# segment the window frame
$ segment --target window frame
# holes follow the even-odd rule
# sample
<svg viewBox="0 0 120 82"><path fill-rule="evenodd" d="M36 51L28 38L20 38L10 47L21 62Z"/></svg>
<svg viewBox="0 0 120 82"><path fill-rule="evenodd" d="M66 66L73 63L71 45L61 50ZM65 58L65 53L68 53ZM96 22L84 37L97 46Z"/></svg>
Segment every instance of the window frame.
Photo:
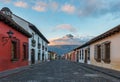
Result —
<svg viewBox="0 0 120 82"><path fill-rule="evenodd" d="M90 62L90 46L88 49L88 59Z"/></svg>
<svg viewBox="0 0 120 82"><path fill-rule="evenodd" d="M25 42L23 44L23 60L27 60L28 58L28 44L29 43Z"/></svg>
<svg viewBox="0 0 120 82"><path fill-rule="evenodd" d="M11 61L18 61L20 58L20 40L16 38L14 38L11 40ZM13 52L12 48L13 50L13 43L15 43L15 47L14 45L15 49L15 54L12 53Z"/></svg>
<svg viewBox="0 0 120 82"><path fill-rule="evenodd" d="M105 63L110 63L111 61L110 57L111 53L111 42L109 41L107 41L103 43L104 51L102 55L102 59L104 62ZM108 46L109 48L106 50L106 49ZM109 52L108 53L108 51L109 51Z"/></svg>
<svg viewBox="0 0 120 82"><path fill-rule="evenodd" d="M94 53L95 51L94 55L94 59L98 62L101 62L101 54L102 56L101 50L102 52L101 46L102 48L101 44L96 44L95 47Z"/></svg>

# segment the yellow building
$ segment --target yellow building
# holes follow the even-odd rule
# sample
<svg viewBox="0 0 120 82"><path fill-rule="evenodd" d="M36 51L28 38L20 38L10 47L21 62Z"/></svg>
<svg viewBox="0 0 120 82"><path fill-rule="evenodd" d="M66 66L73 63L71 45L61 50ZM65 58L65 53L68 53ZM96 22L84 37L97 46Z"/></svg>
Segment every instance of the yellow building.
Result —
<svg viewBox="0 0 120 82"><path fill-rule="evenodd" d="M48 51L48 58L49 60L53 60L57 59L57 54L56 53L52 51Z"/></svg>

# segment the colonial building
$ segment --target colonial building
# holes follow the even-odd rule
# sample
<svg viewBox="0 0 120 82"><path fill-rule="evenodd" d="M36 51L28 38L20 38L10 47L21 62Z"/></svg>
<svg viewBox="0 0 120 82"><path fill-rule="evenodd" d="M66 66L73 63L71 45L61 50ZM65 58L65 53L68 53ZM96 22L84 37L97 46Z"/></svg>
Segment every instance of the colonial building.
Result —
<svg viewBox="0 0 120 82"><path fill-rule="evenodd" d="M118 26L117 26L114 28L94 38L90 41L89 40L90 48L91 64L98 66L112 69L117 70L119 70L120 72L120 49L119 51L120 47L120 25Z"/></svg>
<svg viewBox="0 0 120 82"><path fill-rule="evenodd" d="M88 43L84 44L80 46L79 47L74 49L76 53L76 56L77 62L90 64L90 48L88 44L86 44Z"/></svg>
<svg viewBox="0 0 120 82"><path fill-rule="evenodd" d="M22 18L12 13L11 15L11 19L14 20L15 24L16 23L30 33L32 35L31 39L30 37L28 43L29 41L29 56L28 57L29 61L29 65L39 63L41 61L47 61L48 59L48 51L47 47L49 42L48 41L43 35L37 28L36 26ZM2 10L2 11L6 12L6 8L5 6Z"/></svg>
<svg viewBox="0 0 120 82"><path fill-rule="evenodd" d="M114 28L94 38L82 45L77 48L74 49L77 60L78 61L82 63L92 64L93 65L102 67L111 69L118 70L120 71L120 54L119 56L120 50L119 51L120 47L120 25L119 25ZM70 56L73 57L70 59L74 59L74 56ZM65 57L67 57L66 55Z"/></svg>
<svg viewBox="0 0 120 82"><path fill-rule="evenodd" d="M7 8L3 9L0 12L0 71L3 71L12 69L24 66L27 66L28 64L28 37L29 39L32 35L29 33L19 25L15 22L12 19L12 12Z"/></svg>
<svg viewBox="0 0 120 82"><path fill-rule="evenodd" d="M31 24L28 26L31 28L30 31L32 34L32 38L29 39L29 53L30 51L29 56L29 64L39 63L41 61L47 61L48 59L48 51L47 47L49 42L48 41L36 27L37 26L35 26Z"/></svg>
<svg viewBox="0 0 120 82"><path fill-rule="evenodd" d="M65 59L75 62L77 61L77 55L75 50L76 49L72 50L69 52L65 54L63 55L65 55Z"/></svg>

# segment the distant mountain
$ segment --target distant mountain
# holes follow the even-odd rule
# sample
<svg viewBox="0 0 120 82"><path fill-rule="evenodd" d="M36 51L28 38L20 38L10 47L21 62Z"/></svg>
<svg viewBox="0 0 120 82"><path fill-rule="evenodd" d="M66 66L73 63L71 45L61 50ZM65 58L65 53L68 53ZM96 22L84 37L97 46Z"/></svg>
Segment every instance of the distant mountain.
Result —
<svg viewBox="0 0 120 82"><path fill-rule="evenodd" d="M94 37L92 36L73 36L72 34L69 34L65 35L65 36L54 39L50 40L50 45L80 45L86 42L92 38Z"/></svg>
<svg viewBox="0 0 120 82"><path fill-rule="evenodd" d="M73 36L72 34L68 34L64 36L56 39L51 40L50 43L50 44L48 48L49 51L53 51L57 53L59 55L61 55L68 52L81 45L88 41L92 38L94 37L92 36Z"/></svg>
<svg viewBox="0 0 120 82"><path fill-rule="evenodd" d="M48 46L48 50L50 51L54 51L55 52L59 55L62 55L66 53L79 46L80 45L50 45L52 46Z"/></svg>

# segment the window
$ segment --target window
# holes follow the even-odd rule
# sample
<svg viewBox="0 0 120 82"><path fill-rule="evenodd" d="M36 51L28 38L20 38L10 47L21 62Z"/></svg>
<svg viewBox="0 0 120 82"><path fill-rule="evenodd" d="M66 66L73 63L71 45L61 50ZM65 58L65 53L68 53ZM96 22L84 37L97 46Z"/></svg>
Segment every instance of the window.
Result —
<svg viewBox="0 0 120 82"><path fill-rule="evenodd" d="M32 33L32 38L31 43L34 48L36 45L36 40L34 39L34 35L36 34Z"/></svg>
<svg viewBox="0 0 120 82"><path fill-rule="evenodd" d="M106 42L104 44L103 42L103 47L102 60L106 63L110 63L110 42Z"/></svg>
<svg viewBox="0 0 120 82"><path fill-rule="evenodd" d="M13 42L12 40L12 59L17 59L16 48L16 42Z"/></svg>
<svg viewBox="0 0 120 82"><path fill-rule="evenodd" d="M32 39L34 39L34 35L36 34L32 33Z"/></svg>
<svg viewBox="0 0 120 82"><path fill-rule="evenodd" d="M110 42L108 41L106 42L105 42L100 45L95 45L95 50L94 48L95 52L94 50L95 54L94 52L94 57L97 62L101 62L101 58L105 63L110 63Z"/></svg>
<svg viewBox="0 0 120 82"><path fill-rule="evenodd" d="M90 60L90 48L88 48L88 60Z"/></svg>
<svg viewBox="0 0 120 82"><path fill-rule="evenodd" d="M13 61L17 61L19 59L20 51L20 41L18 39L14 38L13 38L11 42L11 56L12 54L11 60Z"/></svg>
<svg viewBox="0 0 120 82"><path fill-rule="evenodd" d="M101 45L95 45L95 49L94 53L95 51L94 57L97 62L101 62Z"/></svg>
<svg viewBox="0 0 120 82"><path fill-rule="evenodd" d="M79 60L79 50L76 50L77 59L77 63Z"/></svg>
<svg viewBox="0 0 120 82"><path fill-rule="evenodd" d="M24 42L26 43L23 43L23 60L27 60L28 58L28 43Z"/></svg>
<svg viewBox="0 0 120 82"><path fill-rule="evenodd" d="M44 50L44 46L42 46L42 50Z"/></svg>
<svg viewBox="0 0 120 82"><path fill-rule="evenodd" d="M41 45L39 41L40 41L38 36L38 49L42 48L41 47Z"/></svg>
<svg viewBox="0 0 120 82"><path fill-rule="evenodd" d="M39 42L38 44L38 49L42 48L41 47L41 44Z"/></svg>
<svg viewBox="0 0 120 82"><path fill-rule="evenodd" d="M47 47L46 46L45 51L47 51Z"/></svg>

